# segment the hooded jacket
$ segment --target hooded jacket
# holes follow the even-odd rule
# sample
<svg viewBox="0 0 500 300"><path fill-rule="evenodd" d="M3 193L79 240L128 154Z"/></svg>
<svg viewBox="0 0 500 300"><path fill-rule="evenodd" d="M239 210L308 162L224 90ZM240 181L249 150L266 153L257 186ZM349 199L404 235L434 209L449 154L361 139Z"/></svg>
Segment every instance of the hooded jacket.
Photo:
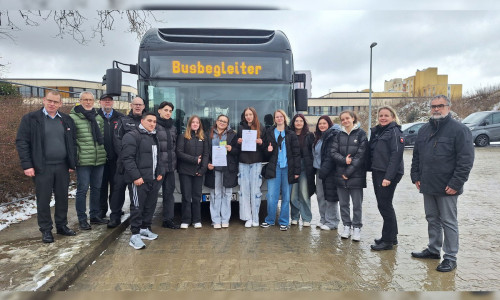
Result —
<svg viewBox="0 0 500 300"><path fill-rule="evenodd" d="M155 129L153 132L149 132L140 125L137 130L130 131L125 134L122 140L122 157L124 168L124 174L125 182L130 183L142 177L145 182L154 182L159 175L165 176L165 169L166 145L167 143L165 135L159 134ZM154 149L153 145L157 145Z"/></svg>
<svg viewBox="0 0 500 300"><path fill-rule="evenodd" d="M335 162L336 167L335 178L335 185L339 188L366 188L366 160L365 155L368 150L368 144L366 134L364 130L360 128L360 123L357 122L351 132L348 134L344 128L339 132L333 142L331 149L331 154ZM346 158L349 154L352 159L351 164L347 165L346 162ZM348 179L344 181L342 175L345 175Z"/></svg>
<svg viewBox="0 0 500 300"><path fill-rule="evenodd" d="M100 145L94 139L92 134L91 123L82 113L77 113L74 106L70 112L70 116L74 121L76 129L77 159L77 166L98 166L106 164L106 152L104 144ZM97 114L95 118L97 122L102 135L104 135L104 121L101 116Z"/></svg>
<svg viewBox="0 0 500 300"><path fill-rule="evenodd" d="M469 128L453 119L449 115L444 118L439 120L430 119L428 123L422 126L418 133L413 152L413 156L411 168L411 179L413 183L420 180L420 193L441 196L447 196L445 190L447 186L457 191L458 195L463 193L463 185L467 181L474 162L474 149L471 132Z"/></svg>
<svg viewBox="0 0 500 300"><path fill-rule="evenodd" d="M209 139L205 136L205 140L201 140L197 138L194 132L191 133L191 139L185 139L184 134L180 134L177 139L176 152L178 160L177 165L177 170L179 174L187 175L192 176L196 176L196 173L204 175L207 170L209 154L209 148L210 146L208 142ZM198 165L198 157L201 156L201 161Z"/></svg>
<svg viewBox="0 0 500 300"><path fill-rule="evenodd" d="M335 179L336 165L332 155L331 150L333 146L333 143L341 128L338 124L334 124L334 125L325 131L322 136L323 142L321 148L321 165L318 176L323 182L323 188L325 200L331 202L337 202L338 200L337 188L335 183Z"/></svg>
<svg viewBox="0 0 500 300"><path fill-rule="evenodd" d="M308 132L304 138L303 146L301 145L299 140L301 160L303 163L305 170L307 180L308 192L309 198L314 194L316 190L315 179L315 170L313 166L313 158L312 149L314 141L314 133Z"/></svg>
<svg viewBox="0 0 500 300"><path fill-rule="evenodd" d="M167 144L166 155L167 153L166 162L166 172L172 172L176 170L177 164L176 146L177 138L177 130L174 125L174 119L164 119L157 115L157 125L156 130L165 132L167 140Z"/></svg>

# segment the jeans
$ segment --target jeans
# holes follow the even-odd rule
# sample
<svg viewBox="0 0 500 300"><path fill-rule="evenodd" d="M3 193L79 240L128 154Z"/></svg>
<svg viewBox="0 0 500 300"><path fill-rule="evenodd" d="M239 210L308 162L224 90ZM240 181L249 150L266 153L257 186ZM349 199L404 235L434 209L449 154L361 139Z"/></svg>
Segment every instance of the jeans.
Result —
<svg viewBox="0 0 500 300"><path fill-rule="evenodd" d="M267 203L267 211L268 215L265 219L265 222L271 225L275 224L277 209L280 193L281 190L282 199L280 213L278 223L279 221L279 225L289 226L290 206L290 200L291 186L288 181L288 167L282 168L276 167L276 177L267 180L268 188Z"/></svg>
<svg viewBox="0 0 500 300"><path fill-rule="evenodd" d="M201 223L201 202L202 192L203 176L192 176L183 174L179 174L179 178L182 196L182 212L181 223L190 224Z"/></svg>
<svg viewBox="0 0 500 300"><path fill-rule="evenodd" d="M440 254L442 247L445 254L442 258L456 261L456 257L459 247L459 236L457 214L457 203L458 195L439 196L424 194L424 205L426 217L428 224L428 230L429 240L428 249L433 253ZM444 233L444 243L443 240L443 231Z"/></svg>
<svg viewBox="0 0 500 300"><path fill-rule="evenodd" d="M214 171L215 175L215 189L211 189L211 193L210 210L212 222L214 224L228 224L230 219L231 213L231 206L232 188L227 188L223 186L223 172L219 171Z"/></svg>
<svg viewBox="0 0 500 300"><path fill-rule="evenodd" d="M108 183L109 185L109 203L113 196L114 184L114 179L116 171L116 160L108 160L104 166L102 179L102 183L100 193L100 215L103 219L106 215L108 210Z"/></svg>
<svg viewBox="0 0 500 300"><path fill-rule="evenodd" d="M90 185L90 191L89 210L90 218L94 218L99 216L100 208L100 191L102 183L102 177L104 168L104 164L99 166L77 166L76 170L77 176L77 189L75 201L75 206L79 222L87 219L86 210L86 197Z"/></svg>
<svg viewBox="0 0 500 300"><path fill-rule="evenodd" d="M362 228L362 210L363 192L363 188L350 188L338 187L337 190L339 198L340 211L341 215L342 222L344 226L351 226L351 224L353 228ZM351 222L350 211L350 198L352 198L353 208L353 217Z"/></svg>
<svg viewBox="0 0 500 300"><path fill-rule="evenodd" d="M261 172L262 168L262 162L250 164L239 163L239 167L238 182L240 187L239 196L240 219L244 221L250 220L254 223L259 223L259 213L262 194L261 190L262 178Z"/></svg>
<svg viewBox="0 0 500 300"><path fill-rule="evenodd" d="M299 220L301 215L303 222L311 222L312 217L311 208L311 201L308 193L307 178L304 166L302 162L302 170L299 178L299 182L292 185L290 201L291 215L291 220Z"/></svg>

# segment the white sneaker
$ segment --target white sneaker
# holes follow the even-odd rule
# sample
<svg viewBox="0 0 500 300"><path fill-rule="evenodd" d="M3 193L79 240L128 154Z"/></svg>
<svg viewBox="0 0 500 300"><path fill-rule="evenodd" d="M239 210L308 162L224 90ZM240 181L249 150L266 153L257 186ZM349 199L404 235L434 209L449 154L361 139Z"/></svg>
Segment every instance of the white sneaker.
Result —
<svg viewBox="0 0 500 300"><path fill-rule="evenodd" d="M361 228L355 228L353 229L352 240L355 241L359 242L361 237Z"/></svg>
<svg viewBox="0 0 500 300"><path fill-rule="evenodd" d="M291 223L291 225L297 225L298 223L298 221L296 220L292 220Z"/></svg>
<svg viewBox="0 0 500 300"><path fill-rule="evenodd" d="M228 228L229 226L229 224L227 223L222 223L221 227L222 225L222 228Z"/></svg>
<svg viewBox="0 0 500 300"><path fill-rule="evenodd" d="M181 223L180 228L183 229L187 229L189 226L189 224L185 223Z"/></svg>
<svg viewBox="0 0 500 300"><path fill-rule="evenodd" d="M147 228L145 229L140 229L140 235L141 239L154 240L158 238L158 234L156 234L152 232Z"/></svg>
<svg viewBox="0 0 500 300"><path fill-rule="evenodd" d="M343 233L342 231L341 238L346 239L348 239L349 238L351 234L351 230L350 226L344 226Z"/></svg>
<svg viewBox="0 0 500 300"><path fill-rule="evenodd" d="M320 221L316 226L320 228L325 224L322 224Z"/></svg>
<svg viewBox="0 0 500 300"><path fill-rule="evenodd" d="M245 223L245 227L247 228L251 228L252 226L252 220L247 220Z"/></svg>
<svg viewBox="0 0 500 300"><path fill-rule="evenodd" d="M214 229L221 229L222 228L221 224L215 224L213 225Z"/></svg>
<svg viewBox="0 0 500 300"><path fill-rule="evenodd" d="M325 230L328 231L332 229L330 227L326 225L322 225L320 228L321 230Z"/></svg>
<svg viewBox="0 0 500 300"><path fill-rule="evenodd" d="M259 227L260 223L259 225L259 222L252 222L252 227Z"/></svg>
<svg viewBox="0 0 500 300"><path fill-rule="evenodd" d="M303 227L310 227L311 225L311 223L306 221L303 222Z"/></svg>
<svg viewBox="0 0 500 300"><path fill-rule="evenodd" d="M131 236L129 243L129 245L133 247L133 248L137 250L145 248L146 246L142 240L140 234L135 234Z"/></svg>
<svg viewBox="0 0 500 300"><path fill-rule="evenodd" d="M198 222L199 223L195 223L194 226L194 228L197 229L202 228L202 224Z"/></svg>

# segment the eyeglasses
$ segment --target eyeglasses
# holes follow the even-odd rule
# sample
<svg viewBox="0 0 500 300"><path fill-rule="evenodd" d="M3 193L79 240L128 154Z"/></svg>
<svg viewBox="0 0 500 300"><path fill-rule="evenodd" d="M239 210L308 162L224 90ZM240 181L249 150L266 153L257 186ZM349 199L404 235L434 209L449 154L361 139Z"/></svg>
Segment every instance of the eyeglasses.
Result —
<svg viewBox="0 0 500 300"><path fill-rule="evenodd" d="M53 105L57 105L61 103L61 101L53 101L55 100L46 99L45 101L49 104Z"/></svg>
<svg viewBox="0 0 500 300"><path fill-rule="evenodd" d="M140 107L145 105L143 104L132 104L132 106L135 106Z"/></svg>
<svg viewBox="0 0 500 300"><path fill-rule="evenodd" d="M450 106L449 105L441 104L437 105L431 105L431 109L442 109L446 106Z"/></svg>
<svg viewBox="0 0 500 300"><path fill-rule="evenodd" d="M224 124L227 124L228 122L229 121L221 120L220 119L216 121L220 122Z"/></svg>
<svg viewBox="0 0 500 300"><path fill-rule="evenodd" d="M80 99L81 102L94 102L95 100L91 98L92 99Z"/></svg>

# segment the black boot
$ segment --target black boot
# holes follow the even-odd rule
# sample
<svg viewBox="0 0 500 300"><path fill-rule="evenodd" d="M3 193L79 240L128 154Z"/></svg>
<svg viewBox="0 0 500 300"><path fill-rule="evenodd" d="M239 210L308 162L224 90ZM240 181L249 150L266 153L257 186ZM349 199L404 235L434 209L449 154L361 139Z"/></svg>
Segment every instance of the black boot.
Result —
<svg viewBox="0 0 500 300"><path fill-rule="evenodd" d="M45 231L43 231L42 234L42 241L45 243L53 243L54 241L54 239L51 231L49 230Z"/></svg>
<svg viewBox="0 0 500 300"><path fill-rule="evenodd" d="M389 243L382 241L380 243L371 245L371 249L375 251L388 250L392 250L393 248L393 243Z"/></svg>

